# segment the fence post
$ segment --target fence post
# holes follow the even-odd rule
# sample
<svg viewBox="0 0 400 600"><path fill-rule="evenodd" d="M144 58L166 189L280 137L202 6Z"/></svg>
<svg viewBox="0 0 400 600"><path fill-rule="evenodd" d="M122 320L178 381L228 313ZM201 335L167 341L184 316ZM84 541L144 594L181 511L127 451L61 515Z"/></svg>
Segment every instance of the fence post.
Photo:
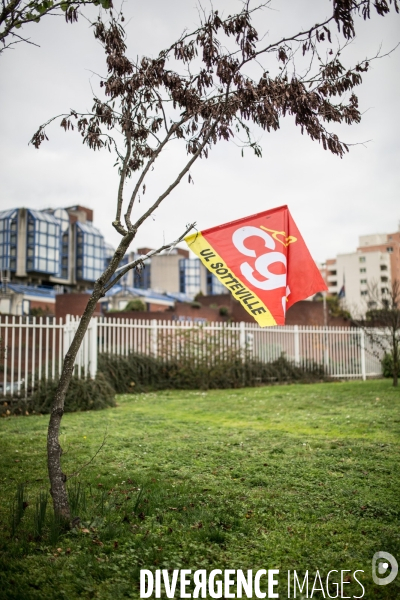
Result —
<svg viewBox="0 0 400 600"><path fill-rule="evenodd" d="M63 344L63 360L64 360L66 352L68 351L70 345L69 341L70 335L69 337L70 323L71 316L68 313L65 318L65 323L63 327L63 339L64 337Z"/></svg>
<svg viewBox="0 0 400 600"><path fill-rule="evenodd" d="M361 364L361 368L362 380L365 381L366 379L366 373L365 352L365 334L363 329L361 329L360 332L360 344Z"/></svg>
<svg viewBox="0 0 400 600"><path fill-rule="evenodd" d="M329 371L329 344L328 329L325 325L324 330L324 366L326 374L330 374Z"/></svg>
<svg viewBox="0 0 400 600"><path fill-rule="evenodd" d="M97 328L98 321L97 317L92 317L90 325L89 338L89 373L91 378L94 379L97 373L98 349L98 337L97 333L98 327Z"/></svg>
<svg viewBox="0 0 400 600"><path fill-rule="evenodd" d="M299 326L295 324L294 329L294 344L295 358L295 362L296 366L300 366L300 343L299 330Z"/></svg>
<svg viewBox="0 0 400 600"><path fill-rule="evenodd" d="M246 340L245 321L244 323L243 321L239 323L239 341L241 358L244 360L246 355Z"/></svg>
<svg viewBox="0 0 400 600"><path fill-rule="evenodd" d="M153 319L152 321L151 319L151 350L152 354L156 359L158 355L157 330L157 327L158 323L157 319Z"/></svg>

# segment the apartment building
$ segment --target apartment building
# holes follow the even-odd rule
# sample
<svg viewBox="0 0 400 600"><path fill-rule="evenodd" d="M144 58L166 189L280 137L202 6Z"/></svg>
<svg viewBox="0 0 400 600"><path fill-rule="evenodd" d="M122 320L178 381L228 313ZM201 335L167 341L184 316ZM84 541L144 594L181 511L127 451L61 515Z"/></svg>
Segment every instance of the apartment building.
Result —
<svg viewBox="0 0 400 600"><path fill-rule="evenodd" d="M18 208L0 212L0 268L3 281L34 286L46 285L51 288L57 285L66 285L82 291L92 286L104 269L106 254L105 240L102 234L93 224L93 211L80 205L61 209L38 210Z"/></svg>
<svg viewBox="0 0 400 600"><path fill-rule="evenodd" d="M390 234L376 234L360 236L357 250L353 253L339 254L335 259L328 259L321 269L321 273L325 277L328 288L330 294L339 296L342 300L343 305L354 315L363 315L370 307L371 300L369 291L372 286L376 287L380 296L384 297L390 289L392 281L396 279L400 280L400 230Z"/></svg>
<svg viewBox="0 0 400 600"><path fill-rule="evenodd" d="M173 250L164 252L145 261L143 269L129 272L124 279L125 285L139 289L151 289L158 293L175 294L181 294L193 298L200 292L204 295L212 295L224 293L226 289L213 274L208 271L198 258L189 258L189 251L179 248L174 248ZM130 262L152 251L148 248L141 248L135 253L131 253L127 261Z"/></svg>
<svg viewBox="0 0 400 600"><path fill-rule="evenodd" d="M103 235L93 224L93 210L79 205L65 208L37 210L21 207L0 212L0 313L27 315L34 309L42 309L51 313L55 304L55 295L65 292L84 292L92 288L94 283L100 276L114 254L114 248L106 242ZM189 250L175 248L145 261L144 268L129 271L121 280L119 294L123 296L121 302L126 301L126 290L131 290L132 297L142 296L141 291L145 291L146 304L152 307L155 303L168 307L173 304L172 298L159 295L172 294L177 301L193 299L200 291L205 295L222 293L225 289L215 276L207 271L199 259L189 259ZM121 266L151 252L150 248L139 248L137 252L130 253L121 261Z"/></svg>

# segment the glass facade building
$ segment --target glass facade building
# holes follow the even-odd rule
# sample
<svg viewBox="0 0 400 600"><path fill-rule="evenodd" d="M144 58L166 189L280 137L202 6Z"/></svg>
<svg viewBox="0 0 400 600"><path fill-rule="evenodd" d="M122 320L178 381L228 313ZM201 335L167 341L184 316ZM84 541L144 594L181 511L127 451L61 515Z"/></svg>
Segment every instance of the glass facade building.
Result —
<svg viewBox="0 0 400 600"><path fill-rule="evenodd" d="M22 208L0 211L0 270L3 279L21 284L54 286L55 285L75 286L79 290L89 289L101 275L109 264L115 248L105 242L103 235L93 224L93 211L80 205L74 207L39 210ZM187 251L177 250L171 253L164 253L145 261L143 268L132 269L122 277L118 284L142 290L152 289L164 293L182 294L182 298L192 298L200 292L209 295L224 293L225 289L215 276L207 271L199 259L189 259ZM125 256L118 266L123 266L143 255L147 256L151 249L143 248L138 251Z"/></svg>
<svg viewBox="0 0 400 600"><path fill-rule="evenodd" d="M2 277L13 279L18 276L18 284L26 278L27 283L37 285L38 283L80 285L94 283L103 272L108 254L114 254L111 248L107 254L103 235L92 225L93 211L84 207L78 206L65 209L34 210L22 208L0 211L0 268Z"/></svg>
<svg viewBox="0 0 400 600"><path fill-rule="evenodd" d="M97 280L103 272L105 263L105 245L104 238L99 230L89 223L84 223L76 222L76 275L77 279L93 282Z"/></svg>
<svg viewBox="0 0 400 600"><path fill-rule="evenodd" d="M57 276L60 271L60 222L52 214L41 211L27 210L27 223L26 272L39 272Z"/></svg>
<svg viewBox="0 0 400 600"><path fill-rule="evenodd" d="M15 208L11 210L0 211L0 270L5 271L16 271L17 242L17 218L18 212Z"/></svg>
<svg viewBox="0 0 400 600"><path fill-rule="evenodd" d="M59 274L62 279L69 279L69 257L70 235L70 226L69 215L65 209L56 209L53 214L58 220L60 224L60 265Z"/></svg>
<svg viewBox="0 0 400 600"><path fill-rule="evenodd" d="M194 296L201 291L201 261L198 259L188 259L180 259L179 264L179 278L180 292L192 296Z"/></svg>
<svg viewBox="0 0 400 600"><path fill-rule="evenodd" d="M207 295L216 295L229 293L227 289L218 279L215 275L207 270L206 279L206 285Z"/></svg>
<svg viewBox="0 0 400 600"><path fill-rule="evenodd" d="M146 290L151 288L151 259L147 260L143 263L143 268L134 269L133 274L133 286L138 289ZM134 260L140 257L137 253L134 256Z"/></svg>
<svg viewBox="0 0 400 600"><path fill-rule="evenodd" d="M179 276L180 292L193 297L201 291L207 295L227 294L227 290L214 274L210 273L204 266L199 259L181 259L179 262ZM204 280L205 282L205 290L204 287Z"/></svg>

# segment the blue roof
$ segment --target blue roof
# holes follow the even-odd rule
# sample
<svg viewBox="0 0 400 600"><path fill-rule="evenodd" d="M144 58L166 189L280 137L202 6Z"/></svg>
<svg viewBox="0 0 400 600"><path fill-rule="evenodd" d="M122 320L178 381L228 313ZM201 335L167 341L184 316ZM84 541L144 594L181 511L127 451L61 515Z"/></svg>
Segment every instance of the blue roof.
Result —
<svg viewBox="0 0 400 600"><path fill-rule="evenodd" d="M32 286L20 284L8 283L7 286L8 288L16 293L27 295L36 296L44 298L55 298L55 292L53 288L48 288L40 286Z"/></svg>
<svg viewBox="0 0 400 600"><path fill-rule="evenodd" d="M17 212L17 209L10 209L8 210L0 211L0 219L8 218L12 216L13 216L14 213Z"/></svg>
<svg viewBox="0 0 400 600"><path fill-rule="evenodd" d="M145 289L137 288L129 286L123 286L117 284L106 293L106 296L113 296L121 292L125 292L127 296L128 295L145 298L149 300L160 300L170 302L172 302L173 299L166 294L159 293L154 291L150 289Z"/></svg>
<svg viewBox="0 0 400 600"><path fill-rule="evenodd" d="M56 218L56 217L49 213L43 211L39 211L31 209L28 209L31 215L36 219L41 221L45 221L56 225L59 226L60 224L59 219Z"/></svg>
<svg viewBox="0 0 400 600"><path fill-rule="evenodd" d="M87 233L102 237L103 238L104 237L100 231L99 229L88 223L82 223L78 221L77 222L76 224L79 229L85 233Z"/></svg>
<svg viewBox="0 0 400 600"><path fill-rule="evenodd" d="M175 300L179 302L192 302L193 300L193 296L185 294L180 292L172 293L169 292L165 294L166 296Z"/></svg>

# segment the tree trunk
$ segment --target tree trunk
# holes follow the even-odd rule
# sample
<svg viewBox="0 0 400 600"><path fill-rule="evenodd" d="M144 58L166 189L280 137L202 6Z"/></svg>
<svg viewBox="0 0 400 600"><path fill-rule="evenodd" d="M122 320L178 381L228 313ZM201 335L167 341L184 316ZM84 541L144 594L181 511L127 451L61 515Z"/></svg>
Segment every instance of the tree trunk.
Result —
<svg viewBox="0 0 400 600"><path fill-rule="evenodd" d="M398 348L394 348L393 355L393 386L396 387L398 386L398 382L399 362L399 355Z"/></svg>
<svg viewBox="0 0 400 600"><path fill-rule="evenodd" d="M71 517L66 487L66 475L62 472L61 463L62 450L59 441L59 433L61 420L64 413L64 404L65 398L73 373L75 360L76 356L88 327L97 303L102 296L101 287L97 283L86 307L71 345L65 357L62 371L53 402L48 429L47 444L48 468L51 489L50 492L52 496L55 515L64 523L69 524Z"/></svg>
<svg viewBox="0 0 400 600"><path fill-rule="evenodd" d="M136 233L135 229L124 235L109 265L103 274L95 283L93 292L85 309L70 347L65 356L62 371L53 402L48 429L47 446L48 469L50 484L50 492L52 496L55 516L66 525L70 523L71 517L66 486L66 475L62 472L61 463L62 448L59 443L59 433L61 420L64 413L64 401L73 374L75 359L98 301L104 294L105 286L110 280Z"/></svg>
<svg viewBox="0 0 400 600"><path fill-rule="evenodd" d="M396 335L397 331L396 328L393 328L392 339L392 346L393 368L393 387L397 387L398 385L399 361L399 345L398 340Z"/></svg>

